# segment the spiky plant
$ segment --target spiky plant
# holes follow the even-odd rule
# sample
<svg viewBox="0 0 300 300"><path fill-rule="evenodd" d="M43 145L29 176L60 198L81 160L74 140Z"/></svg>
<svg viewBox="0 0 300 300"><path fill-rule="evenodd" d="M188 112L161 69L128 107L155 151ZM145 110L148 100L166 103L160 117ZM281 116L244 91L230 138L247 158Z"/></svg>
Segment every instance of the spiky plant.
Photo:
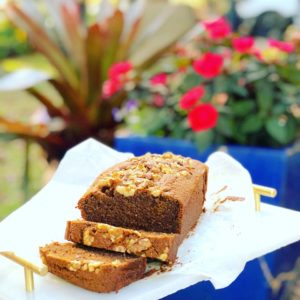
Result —
<svg viewBox="0 0 300 300"><path fill-rule="evenodd" d="M134 1L132 5L129 1L119 1L119 5L114 6L107 1L102 0L97 15L89 15L83 4L79 5L75 0L46 0L40 1L24 0L17 3L13 0L5 7L5 11L10 20L27 32L33 46L48 60L55 72L50 74L46 74L36 70L24 70L2 77L0 81L0 90L7 89L23 88L34 97L45 107L50 118L47 123L31 125L23 123L0 116L0 131L20 137L29 138L35 140L46 150L49 159L60 159L67 149L88 137L93 137L106 143L112 144L116 124L112 116L112 108L120 106L126 97L126 90L121 88L109 98L103 96L103 88L107 78L109 68L118 61L128 61L134 66L130 76L138 79L141 72L156 60L185 33L195 24L195 18L192 10L186 7L170 5L164 1ZM47 81L60 96L62 103L59 107L43 89L39 89L35 86L42 81ZM54 123L61 126L53 126Z"/></svg>

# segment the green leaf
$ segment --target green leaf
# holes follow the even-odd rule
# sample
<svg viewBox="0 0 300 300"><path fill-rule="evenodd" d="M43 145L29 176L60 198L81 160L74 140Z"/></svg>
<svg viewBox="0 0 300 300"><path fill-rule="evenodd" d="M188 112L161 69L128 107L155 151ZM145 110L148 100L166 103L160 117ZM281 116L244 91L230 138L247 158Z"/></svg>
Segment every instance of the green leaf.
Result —
<svg viewBox="0 0 300 300"><path fill-rule="evenodd" d="M116 10L113 15L106 20L106 24L100 28L103 30L102 35L102 41L103 45L101 53L98 54L102 56L101 72L102 78L107 78L107 73L109 68L116 59L117 51L118 53L119 41L122 33L124 22L124 16L120 10Z"/></svg>
<svg viewBox="0 0 300 300"><path fill-rule="evenodd" d="M227 137L231 137L233 135L234 123L233 119L227 116L220 115L218 119L218 124L217 122L216 130L223 135Z"/></svg>
<svg viewBox="0 0 300 300"><path fill-rule="evenodd" d="M185 92L196 86L200 85L203 81L203 80L198 74L194 73L190 73L185 77L183 82L182 83L180 87L180 90L184 90L182 91Z"/></svg>
<svg viewBox="0 0 300 300"><path fill-rule="evenodd" d="M44 29L32 19L21 9L14 3L10 2L5 8L7 14L12 22L21 27L27 32L31 40L32 44L34 44L40 52L44 54L47 58L53 65L64 79L74 88L78 85L78 79L74 70L68 60L59 47L55 44L44 30Z"/></svg>
<svg viewBox="0 0 300 300"><path fill-rule="evenodd" d="M290 118L286 120L280 120L280 118L274 117L273 117L269 119L268 120L266 124L266 129L269 134L279 143L284 145L289 143L295 139L296 133L296 125L294 119Z"/></svg>
<svg viewBox="0 0 300 300"><path fill-rule="evenodd" d="M300 70L295 67L297 66L291 65L286 65L284 66L277 66L277 71L280 76L284 79L296 85L300 85Z"/></svg>
<svg viewBox="0 0 300 300"><path fill-rule="evenodd" d="M241 97L247 97L248 95L248 91L245 87L240 85L235 82L231 82L231 83L229 87L230 91L235 94Z"/></svg>
<svg viewBox="0 0 300 300"><path fill-rule="evenodd" d="M197 20L195 13L191 8L186 6L172 5L164 1L147 1L145 11L148 13L142 18L141 25L141 29L132 48L132 52L129 58L135 66L139 68L151 65L154 59L155 59L164 52L171 46L177 42L180 37L181 37L196 24ZM180 19L180 26L177 25Z"/></svg>
<svg viewBox="0 0 300 300"><path fill-rule="evenodd" d="M282 103L277 103L279 104L274 105L272 109L272 114L276 115L280 115L286 112L288 107L287 106L286 104Z"/></svg>
<svg viewBox="0 0 300 300"><path fill-rule="evenodd" d="M261 68L252 72L250 72L245 75L247 79L247 82L253 82L261 79L266 78L266 77L268 74L268 69L266 68Z"/></svg>
<svg viewBox="0 0 300 300"><path fill-rule="evenodd" d="M80 8L75 4L72 6L66 4L62 4L60 10L61 16L64 26L66 34L65 38L70 46L73 48L70 52L71 57L69 58L74 60L80 75L80 82L79 82L81 94L84 97L86 97L88 93L88 80L87 59L86 52L85 33L85 29L82 25L80 14Z"/></svg>
<svg viewBox="0 0 300 300"><path fill-rule="evenodd" d="M260 112L264 115L268 113L271 108L273 104L273 99L274 95L273 90L273 86L269 81L265 80L260 80L255 83L255 86L256 96Z"/></svg>
<svg viewBox="0 0 300 300"><path fill-rule="evenodd" d="M214 136L213 130L206 130L208 131L203 131L196 133L195 134L195 142L197 149L201 152L202 152L206 149L212 144Z"/></svg>
<svg viewBox="0 0 300 300"><path fill-rule="evenodd" d="M13 134L5 133L0 132L0 140L2 141L6 141L6 142L14 140L17 138L18 138L18 136Z"/></svg>
<svg viewBox="0 0 300 300"><path fill-rule="evenodd" d="M0 61L0 68L2 69L7 73L11 73L17 71L21 69L32 69L41 71L46 72L46 73L51 75L51 77L57 77L57 72L55 69L44 56L38 53L33 53L31 54L22 56L6 58Z"/></svg>
<svg viewBox="0 0 300 300"><path fill-rule="evenodd" d="M243 145L247 143L247 135L243 133L240 131L239 127L236 127L234 130L233 137L236 142L237 140L237 143Z"/></svg>
<svg viewBox="0 0 300 300"><path fill-rule="evenodd" d="M164 128L168 119L168 112L165 110L159 110L155 108L146 106L139 109L139 111L134 112L125 117L127 123L129 123L132 130L139 134L152 135L156 135L160 130ZM138 119L138 122L135 120ZM152 121L155 120L155 122Z"/></svg>
<svg viewBox="0 0 300 300"><path fill-rule="evenodd" d="M228 85L227 87L228 84L225 76L219 76L214 79L213 84L214 93L218 93L225 92L227 91Z"/></svg>
<svg viewBox="0 0 300 300"><path fill-rule="evenodd" d="M263 126L263 122L261 117L257 115L251 115L243 121L240 128L241 132L245 134L250 133L254 133L259 131Z"/></svg>
<svg viewBox="0 0 300 300"><path fill-rule="evenodd" d="M242 117L246 116L250 113L254 111L255 105L255 104L254 100L237 100L237 102L231 104L232 111L235 116Z"/></svg>

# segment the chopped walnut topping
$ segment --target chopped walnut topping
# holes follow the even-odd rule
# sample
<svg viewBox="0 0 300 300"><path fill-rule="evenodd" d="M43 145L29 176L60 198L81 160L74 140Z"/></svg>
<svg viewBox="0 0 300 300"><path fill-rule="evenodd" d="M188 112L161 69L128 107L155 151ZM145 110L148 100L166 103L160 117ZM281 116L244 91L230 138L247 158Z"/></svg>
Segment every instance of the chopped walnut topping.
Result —
<svg viewBox="0 0 300 300"><path fill-rule="evenodd" d="M133 196L138 191L148 191L154 197L158 197L164 192L160 190L160 183L166 175L175 177L188 176L193 168L193 160L179 155L175 155L169 152L160 155L147 153L146 155L139 157L135 157L131 159L119 169L115 169L109 172L104 173L102 177L99 178L97 186L101 188L103 192L110 194L116 192L126 197Z"/></svg>
<svg viewBox="0 0 300 300"><path fill-rule="evenodd" d="M118 193L123 195L127 197L129 196L133 196L135 192L135 190L129 186L125 186L119 185L116 188L116 190Z"/></svg>

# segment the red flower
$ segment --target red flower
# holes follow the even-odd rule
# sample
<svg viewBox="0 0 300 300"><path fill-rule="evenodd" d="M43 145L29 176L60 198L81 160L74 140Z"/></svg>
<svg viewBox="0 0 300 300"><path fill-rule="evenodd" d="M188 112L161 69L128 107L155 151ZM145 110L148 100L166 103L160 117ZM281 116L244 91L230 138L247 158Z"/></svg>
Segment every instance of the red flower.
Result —
<svg viewBox="0 0 300 300"><path fill-rule="evenodd" d="M106 80L103 85L102 92L103 97L107 99L114 95L116 92L120 90L122 86L118 80L108 79L110 80Z"/></svg>
<svg viewBox="0 0 300 300"><path fill-rule="evenodd" d="M114 64L109 68L108 75L110 79L116 80L120 80L122 76L132 70L132 68L133 68L131 63L127 61L123 61L125 62L118 62Z"/></svg>
<svg viewBox="0 0 300 300"><path fill-rule="evenodd" d="M201 104L191 111L189 112L188 116L188 120L189 124L193 131L200 131L207 130L216 126L218 118L218 112L214 107L214 106L209 103L204 103L206 104Z"/></svg>
<svg viewBox="0 0 300 300"><path fill-rule="evenodd" d="M199 59L195 61L194 60L193 66L194 70L199 74L205 78L209 79L213 78L217 76L221 73L223 65L223 59L222 55L209 52L207 52Z"/></svg>
<svg viewBox="0 0 300 300"><path fill-rule="evenodd" d="M155 75L150 79L150 83L154 86L159 85L166 85L167 81L167 74L163 73L159 73Z"/></svg>
<svg viewBox="0 0 300 300"><path fill-rule="evenodd" d="M284 52L289 53L293 52L295 48L293 44L289 42L285 42L270 38L268 41L269 46L274 47Z"/></svg>
<svg viewBox="0 0 300 300"><path fill-rule="evenodd" d="M187 110L191 108L195 105L197 101L203 97L205 93L205 90L203 86L197 86L186 92L181 98L179 104L180 108Z"/></svg>
<svg viewBox="0 0 300 300"><path fill-rule="evenodd" d="M254 38L249 36L250 37L241 37L233 39L232 43L235 50L240 53L249 53L254 44Z"/></svg>
<svg viewBox="0 0 300 300"><path fill-rule="evenodd" d="M204 26L208 33L211 39L221 39L225 38L231 34L231 25L226 18L222 17L214 21L208 22L204 22Z"/></svg>

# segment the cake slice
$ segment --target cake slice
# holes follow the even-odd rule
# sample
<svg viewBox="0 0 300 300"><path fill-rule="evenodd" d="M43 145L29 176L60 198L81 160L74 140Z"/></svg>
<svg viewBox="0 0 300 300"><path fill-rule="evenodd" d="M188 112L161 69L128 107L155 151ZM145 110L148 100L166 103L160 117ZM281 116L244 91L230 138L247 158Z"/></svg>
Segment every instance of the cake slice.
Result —
<svg viewBox="0 0 300 300"><path fill-rule="evenodd" d="M144 276L146 265L146 259L142 257L137 257L127 256L123 254L109 252L104 250L89 248L71 243L59 243L55 242L40 248L40 254L43 262L47 265L50 272L74 284L86 289L97 292L106 292L117 291L123 287L128 285Z"/></svg>
<svg viewBox="0 0 300 300"><path fill-rule="evenodd" d="M120 163L100 174L93 184L78 202L78 207L81 211L82 218L89 221L109 224L114 226L154 232L175 233L186 235L196 224L202 211L204 202L207 182L207 166L196 160L168 153L162 155L152 154L132 158L124 162Z"/></svg>
<svg viewBox="0 0 300 300"><path fill-rule="evenodd" d="M161 261L172 262L176 259L178 248L182 240L182 236L178 234L172 234L152 232L140 231L118 227L106 224L80 220L76 220L74 221L68 221L65 234L65 238L70 241L92 247L125 253L161 260Z"/></svg>

